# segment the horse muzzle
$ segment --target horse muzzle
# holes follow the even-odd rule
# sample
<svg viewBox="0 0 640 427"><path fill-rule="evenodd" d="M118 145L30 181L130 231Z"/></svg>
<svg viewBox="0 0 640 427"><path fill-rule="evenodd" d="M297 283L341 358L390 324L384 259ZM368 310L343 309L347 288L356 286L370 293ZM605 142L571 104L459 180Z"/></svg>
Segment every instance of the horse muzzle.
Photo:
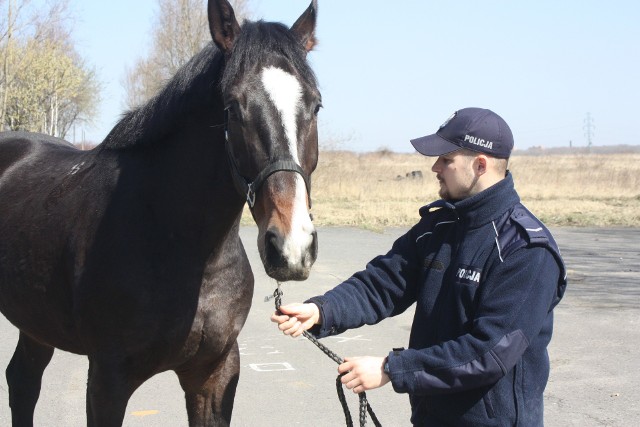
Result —
<svg viewBox="0 0 640 427"><path fill-rule="evenodd" d="M275 280L282 281L301 281L307 279L310 273L311 268L316 260L318 247L317 238L317 233L313 227L308 230L303 229L295 232L291 232L285 236L277 228L270 228L264 235L264 249L261 254L266 273Z"/></svg>

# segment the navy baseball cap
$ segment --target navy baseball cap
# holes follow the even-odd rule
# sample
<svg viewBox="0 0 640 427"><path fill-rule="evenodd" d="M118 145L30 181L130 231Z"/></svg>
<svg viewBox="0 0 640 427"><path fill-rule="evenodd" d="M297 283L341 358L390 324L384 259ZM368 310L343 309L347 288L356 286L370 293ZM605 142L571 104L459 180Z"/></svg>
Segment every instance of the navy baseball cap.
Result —
<svg viewBox="0 0 640 427"><path fill-rule="evenodd" d="M491 110L478 108L465 108L455 112L443 123L435 134L429 135L411 140L412 145L420 153L427 156L439 156L463 149L479 152L498 158L509 158L514 145L513 135L507 123L498 115Z"/></svg>

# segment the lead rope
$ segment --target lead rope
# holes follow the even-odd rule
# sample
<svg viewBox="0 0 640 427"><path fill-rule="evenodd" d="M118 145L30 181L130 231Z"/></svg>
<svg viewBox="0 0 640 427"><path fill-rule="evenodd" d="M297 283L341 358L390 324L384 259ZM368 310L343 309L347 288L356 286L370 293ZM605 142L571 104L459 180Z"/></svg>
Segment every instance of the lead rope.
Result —
<svg viewBox="0 0 640 427"><path fill-rule="evenodd" d="M358 394L360 403L359 410L359 416L360 426L363 427L366 425L366 415L367 411L376 427L381 427L380 423L367 400L365 391ZM338 397L344 413L347 427L353 427L353 422L350 411L348 407L340 379L344 374L340 374L336 379L336 386ZM303 331L303 336L314 344L330 358L338 364L342 364L345 360L321 343L307 331ZM267 302L271 298L275 298L275 307L278 312L282 302L283 291L281 289L281 283L277 281L277 287L272 296L266 298Z"/></svg>

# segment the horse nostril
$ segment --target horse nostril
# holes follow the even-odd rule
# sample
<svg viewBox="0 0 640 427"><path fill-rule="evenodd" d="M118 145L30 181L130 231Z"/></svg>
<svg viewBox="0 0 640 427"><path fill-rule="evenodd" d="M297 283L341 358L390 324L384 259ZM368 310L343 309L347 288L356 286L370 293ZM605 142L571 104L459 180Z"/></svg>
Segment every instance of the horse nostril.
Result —
<svg viewBox="0 0 640 427"><path fill-rule="evenodd" d="M312 235L312 240L311 244L309 248L309 253L312 263L317 259L318 245L317 232L313 230Z"/></svg>
<svg viewBox="0 0 640 427"><path fill-rule="evenodd" d="M284 241L283 237L278 233L270 230L265 233L265 249L266 259L269 264L273 266L281 266L286 265L286 261L283 255L283 249Z"/></svg>

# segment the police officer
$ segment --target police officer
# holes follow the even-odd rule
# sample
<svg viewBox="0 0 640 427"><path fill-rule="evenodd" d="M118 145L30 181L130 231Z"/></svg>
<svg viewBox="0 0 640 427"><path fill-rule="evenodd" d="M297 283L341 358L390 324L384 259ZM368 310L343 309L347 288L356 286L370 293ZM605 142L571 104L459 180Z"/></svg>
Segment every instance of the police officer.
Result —
<svg viewBox="0 0 640 427"><path fill-rule="evenodd" d="M364 269L333 289L306 302L283 306L271 318L286 335L299 336L304 329L321 338L400 314L416 302L408 349L392 349L387 356L348 358L339 367L343 383L356 393L380 387L390 382L397 393L409 393L412 410L411 422L416 426L543 426L543 393L549 374L547 347L552 336L553 310L562 297L566 286L565 268L557 246L549 230L521 204L507 165L513 146L512 131L501 117L488 109L466 108L456 112L433 134L410 141L422 155L438 157L432 168L440 184L439 200L420 209L420 221L395 242L388 253L374 258Z"/></svg>

